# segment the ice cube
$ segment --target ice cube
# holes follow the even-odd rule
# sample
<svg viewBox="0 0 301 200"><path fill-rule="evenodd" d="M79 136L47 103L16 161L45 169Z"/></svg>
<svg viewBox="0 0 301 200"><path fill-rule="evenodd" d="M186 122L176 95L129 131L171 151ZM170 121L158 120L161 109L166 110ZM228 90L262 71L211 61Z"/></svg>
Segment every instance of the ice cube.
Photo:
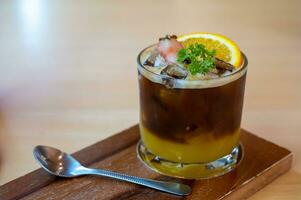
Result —
<svg viewBox="0 0 301 200"><path fill-rule="evenodd" d="M170 64L161 71L161 74L170 76L174 78L180 79L184 79L186 78L188 74L188 70L183 66L180 65L176 63L171 63L173 64Z"/></svg>
<svg viewBox="0 0 301 200"><path fill-rule="evenodd" d="M207 78L205 78L209 80L210 79L214 79L219 77L219 74L214 73L212 72L208 72L206 75Z"/></svg>
<svg viewBox="0 0 301 200"><path fill-rule="evenodd" d="M223 71L215 68L211 69L210 69L208 73L206 75L207 79L211 79L218 78L221 74L222 72Z"/></svg>
<svg viewBox="0 0 301 200"><path fill-rule="evenodd" d="M216 68L219 69L223 70L227 70L231 72L236 68L231 64L217 58L216 59Z"/></svg>
<svg viewBox="0 0 301 200"><path fill-rule="evenodd" d="M149 56L144 63L144 65L150 66L153 67L157 56L159 55L159 53L156 49L152 51L152 53L151 51Z"/></svg>
<svg viewBox="0 0 301 200"><path fill-rule="evenodd" d="M175 79L165 74L163 74L162 80L162 84L165 85L166 88L173 88L175 84Z"/></svg>
<svg viewBox="0 0 301 200"><path fill-rule="evenodd" d="M147 59L144 63L144 65L146 65L152 67L166 67L167 65L167 64L165 60L160 54L157 49L156 49L152 51Z"/></svg>
<svg viewBox="0 0 301 200"><path fill-rule="evenodd" d="M227 76L233 73L229 71L225 71L222 75L221 73L222 76Z"/></svg>
<svg viewBox="0 0 301 200"><path fill-rule="evenodd" d="M158 67L162 68L167 66L168 65L164 58L159 54L158 54L155 60L154 67Z"/></svg>

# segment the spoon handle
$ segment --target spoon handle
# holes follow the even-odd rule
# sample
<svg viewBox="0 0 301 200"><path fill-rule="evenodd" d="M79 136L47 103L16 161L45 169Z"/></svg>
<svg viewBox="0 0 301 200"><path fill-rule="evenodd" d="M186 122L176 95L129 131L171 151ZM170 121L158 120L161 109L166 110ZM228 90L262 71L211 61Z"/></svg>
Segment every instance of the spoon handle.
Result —
<svg viewBox="0 0 301 200"><path fill-rule="evenodd" d="M190 186L184 184L171 182L160 181L142 178L124 174L119 173L105 170L97 169L88 169L86 172L87 174L96 175L113 178L116 179L124 181L133 183L151 188L161 191L173 194L182 196L187 195L191 193L191 189Z"/></svg>

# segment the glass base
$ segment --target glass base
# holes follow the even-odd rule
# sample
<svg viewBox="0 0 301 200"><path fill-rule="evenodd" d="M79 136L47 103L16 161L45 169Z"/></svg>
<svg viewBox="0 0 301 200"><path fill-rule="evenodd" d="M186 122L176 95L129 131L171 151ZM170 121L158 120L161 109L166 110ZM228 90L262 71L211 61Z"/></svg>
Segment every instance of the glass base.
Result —
<svg viewBox="0 0 301 200"><path fill-rule="evenodd" d="M243 149L241 144L234 148L231 153L217 160L213 161L209 163L195 163L191 164L179 163L163 159L151 153L144 145L140 140L137 145L137 152L139 159L151 169L161 174L173 177L188 179L206 179L219 176L229 172L235 168L239 163L242 159L243 155Z"/></svg>

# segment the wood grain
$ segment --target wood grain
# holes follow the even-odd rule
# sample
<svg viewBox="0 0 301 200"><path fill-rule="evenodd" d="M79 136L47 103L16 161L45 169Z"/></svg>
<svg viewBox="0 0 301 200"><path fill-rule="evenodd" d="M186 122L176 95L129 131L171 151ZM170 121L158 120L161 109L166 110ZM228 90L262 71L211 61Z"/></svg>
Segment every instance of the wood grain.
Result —
<svg viewBox="0 0 301 200"><path fill-rule="evenodd" d="M78 159L84 165L89 165L99 160L103 160L107 157L109 157L117 152L121 151L131 145L133 145L137 142L139 138L139 134L137 134L137 127L135 126L113 136L108 139L102 141L90 146L83 149L71 155ZM38 169L14 181L7 184L1 189L0 193L0 197L10 199L16 199L22 197L50 184L52 182L57 180L57 178L50 176L41 169ZM18 187L18 192L12 192ZM126 132L126 134L123 133Z"/></svg>
<svg viewBox="0 0 301 200"><path fill-rule="evenodd" d="M155 179L179 181L191 185L193 192L184 199L244 199L250 196L287 171L291 166L292 160L292 156L291 152L281 147L260 138L244 130L242 132L241 141L244 147L245 155L240 164L235 170L223 176L212 179L194 181L174 179L163 176L150 170L137 158L136 149L136 144L139 138L139 129L137 125L105 140L90 146L73 154L84 164L96 168L101 168L137 176ZM0 195L1 199L6 200L21 198L30 200L31 199L153 199L180 199L178 197L131 184L105 178L89 176L71 179L55 179L47 175L40 170L38 170L19 178L0 187Z"/></svg>
<svg viewBox="0 0 301 200"><path fill-rule="evenodd" d="M112 0L108 1L100 0L29 0L25 1L13 0L0 0L0 176L0 185L39 168L32 156L32 148L39 144L55 146L68 152L74 152L103 139L138 122L138 91L136 71L136 56L141 49L156 41L158 37L170 33L179 34L199 31L216 32L232 38L248 56L249 62L242 126L268 140L289 148L295 155L292 170L252 197L253 200L270 199L274 200L285 199L301 199L301 148L300 144L301 94L300 86L301 74L301 37L301 0L257 0L249 1L229 0L225 1L213 0L207 1L193 0L151 1L128 0L124 1Z"/></svg>

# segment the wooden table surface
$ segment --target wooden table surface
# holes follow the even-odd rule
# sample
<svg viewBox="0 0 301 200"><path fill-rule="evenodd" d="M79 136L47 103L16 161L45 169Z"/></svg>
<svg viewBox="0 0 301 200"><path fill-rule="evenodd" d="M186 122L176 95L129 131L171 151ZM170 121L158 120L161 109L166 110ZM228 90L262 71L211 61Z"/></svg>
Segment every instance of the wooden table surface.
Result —
<svg viewBox="0 0 301 200"><path fill-rule="evenodd" d="M301 199L301 91L300 87L301 73L301 15L300 11L301 1L296 0L240 1L236 0L216 1L148 1L130 0L126 1L48 0L36 0L18 1L0 0L0 176L0 185L38 168L32 156L32 148L39 143L58 147L71 153L132 125L138 121L138 95L136 71L136 56L141 49L157 40L160 36L170 33L178 34L201 31L222 33L234 39L249 58L249 66L242 127L258 135L290 149L294 152L293 169L256 194L250 199Z"/></svg>

